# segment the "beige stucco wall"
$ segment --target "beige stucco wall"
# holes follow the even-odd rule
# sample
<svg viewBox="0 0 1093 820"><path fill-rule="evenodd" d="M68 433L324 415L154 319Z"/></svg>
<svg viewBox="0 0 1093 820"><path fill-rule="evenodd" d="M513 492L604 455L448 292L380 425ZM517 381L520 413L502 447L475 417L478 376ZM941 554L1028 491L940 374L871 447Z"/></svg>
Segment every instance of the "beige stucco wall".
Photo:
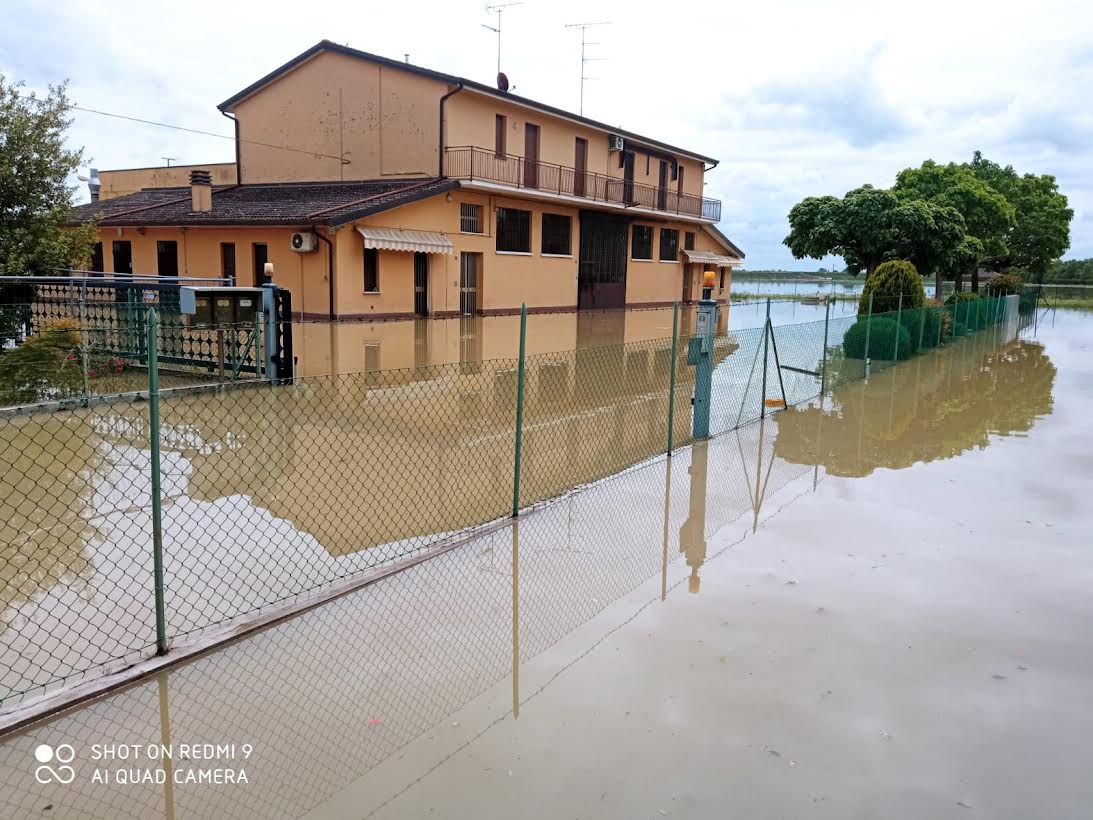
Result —
<svg viewBox="0 0 1093 820"><path fill-rule="evenodd" d="M358 180L391 177L435 176L438 172L439 120L439 99L447 90L446 84L403 71L331 52L321 52L234 106L233 112L239 122L241 174L244 183L314 180ZM280 146L274 149L254 142ZM344 156L347 161L344 165L336 158Z"/></svg>
<svg viewBox="0 0 1093 820"><path fill-rule="evenodd" d="M523 157L525 153L525 125L530 122L540 127L540 160L572 168L575 163L576 137L588 140L588 171L622 179L624 172L619 163L619 153L609 151L609 135L605 132L494 97L466 89L449 98L445 106L446 145L454 147L471 145L493 151L495 144L495 118L499 113L507 118L506 154L510 156ZM684 193L702 196L704 163L681 157L676 158L684 168ZM659 159L639 152L635 159L635 182L655 186L659 184ZM669 176L667 190L676 191L676 184Z"/></svg>
<svg viewBox="0 0 1093 820"><path fill-rule="evenodd" d="M181 187L189 185L189 174L191 170L207 170L211 173L214 186L236 184L236 167L234 163L207 163L200 164L127 169L103 170L98 172L101 185L100 199L104 200L132 193L147 188Z"/></svg>
<svg viewBox="0 0 1093 820"><path fill-rule="evenodd" d="M103 245L104 271L113 271L113 242L118 239L132 242L133 274L153 275L157 273L157 240L175 240L178 244L178 267L180 276L217 278L221 276L221 242L234 242L236 246L237 285L253 286L253 243L266 243L269 261L274 264L274 282L292 292L293 312L325 317L329 308L326 246L320 242L317 252L303 254L292 251L290 244L291 229L285 228L143 228L140 233L136 228L104 228L99 231Z"/></svg>

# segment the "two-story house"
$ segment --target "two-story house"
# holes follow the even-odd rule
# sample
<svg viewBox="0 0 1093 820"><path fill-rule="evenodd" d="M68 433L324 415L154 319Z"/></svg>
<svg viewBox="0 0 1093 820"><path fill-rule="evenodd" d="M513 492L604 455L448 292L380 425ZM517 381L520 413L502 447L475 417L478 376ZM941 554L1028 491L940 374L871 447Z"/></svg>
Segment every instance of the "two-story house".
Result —
<svg viewBox="0 0 1093 820"><path fill-rule="evenodd" d="M80 206L76 219L99 216L102 240L93 264L96 269L124 273L228 277L242 285L260 282L266 262L273 262L275 282L293 291L294 309L309 317L384 318L513 312L525 301L531 311L663 305L698 299L703 269L718 271L717 298L728 298L732 267L743 262L743 253L716 229L721 203L703 196L705 172L717 164L713 159L475 82L322 41L220 104L220 111L235 122L236 140L235 182L221 185L199 170L191 173L191 186L153 187Z"/></svg>

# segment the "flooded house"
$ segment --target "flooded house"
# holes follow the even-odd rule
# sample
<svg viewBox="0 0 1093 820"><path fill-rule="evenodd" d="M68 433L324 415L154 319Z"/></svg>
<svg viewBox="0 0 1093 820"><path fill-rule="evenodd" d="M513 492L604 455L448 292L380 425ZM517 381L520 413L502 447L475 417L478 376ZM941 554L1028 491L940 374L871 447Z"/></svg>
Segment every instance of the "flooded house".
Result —
<svg viewBox="0 0 1093 820"><path fill-rule="evenodd" d="M95 180L98 199L75 209L74 221L99 218L100 238L91 267L98 272L223 277L243 286L263 283L267 262L273 264L273 282L292 291L294 311L305 318L384 319L513 313L525 302L533 312L667 305L698 300L704 270L716 271L715 299L728 301L733 268L743 263L743 253L717 227L722 203L703 196L706 174L717 160L513 94L503 74L493 86L322 41L221 103L218 109L235 122L235 163L103 171Z"/></svg>

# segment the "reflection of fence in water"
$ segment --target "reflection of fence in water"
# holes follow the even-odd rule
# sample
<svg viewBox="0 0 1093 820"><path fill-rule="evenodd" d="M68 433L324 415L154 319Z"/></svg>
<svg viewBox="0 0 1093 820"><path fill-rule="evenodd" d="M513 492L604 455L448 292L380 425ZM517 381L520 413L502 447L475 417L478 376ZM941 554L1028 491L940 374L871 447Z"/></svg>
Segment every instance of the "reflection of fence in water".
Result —
<svg viewBox="0 0 1093 820"><path fill-rule="evenodd" d="M291 386L239 385L160 396L167 630L171 640L284 604L397 558L417 555L470 529L503 518L511 511L517 382L515 361L490 361L301 379ZM40 590L14 602L6 619L19 625L0 634L0 699L7 700L150 647L151 548L147 405L120 401L6 418L10 452L31 454L31 460L0 463L4 512L25 519L66 547L71 571L36 547L34 557L20 556L14 540L8 542L8 569L33 588L32 563L52 566ZM523 467L520 503L527 506L649 460L667 449L671 374L676 373L673 427L675 446L691 441L690 420L694 370L686 364L687 339L680 340L673 363L670 338L527 357L526 366ZM775 329L780 359L768 354L762 328L716 337L712 432L725 432L762 414L766 396L785 394L791 405L816 395L820 379L806 373L779 372L778 362L812 371L827 361L834 385L863 372L861 362L838 360L841 333L830 322L830 355L824 353L824 322ZM65 474L86 483L82 512L66 519L59 507L37 502L66 493ZM49 636L42 646L25 640L26 635Z"/></svg>
<svg viewBox="0 0 1093 820"><path fill-rule="evenodd" d="M524 710L535 707L535 692L520 687L520 668L648 581L648 594L626 604L635 611L678 585L690 570L706 558L697 541L751 511L808 470L772 460L770 429L753 426L703 445L701 477L687 451L600 482L519 519L515 553L512 524L328 605L52 721L44 731L80 747L138 737L144 742L179 743L196 739L253 744L256 753L246 765L251 785L225 788L137 785L119 795L82 777L66 789L66 804L92 816L115 816L118 797L139 814L165 810L221 817L298 816L359 779L434 726L451 736L480 729L476 724L453 728L447 718L497 685L512 679L515 700ZM26 777L25 762L44 732L42 727L7 741L0 756L3 814L16 817L49 803L49 787ZM564 658L576 658L612 627L606 621L562 649ZM514 707L507 693L496 692L489 720ZM760 474L764 496L755 497L753 480Z"/></svg>

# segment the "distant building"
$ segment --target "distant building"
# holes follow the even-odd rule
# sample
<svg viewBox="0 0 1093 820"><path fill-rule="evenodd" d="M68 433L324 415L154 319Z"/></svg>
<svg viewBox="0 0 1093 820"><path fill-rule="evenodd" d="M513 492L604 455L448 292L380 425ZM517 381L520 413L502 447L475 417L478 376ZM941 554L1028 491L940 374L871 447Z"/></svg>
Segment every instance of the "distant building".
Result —
<svg viewBox="0 0 1093 820"><path fill-rule="evenodd" d="M699 299L703 269L717 270L716 298L728 299L732 270L745 255L716 228L722 203L703 197L705 172L717 164L710 157L644 137L483 84L323 41L220 104L219 110L236 121L236 163L100 172L100 200L76 209L76 222L99 216L102 241L96 265L110 272L229 277L242 285L259 282L265 262L273 262L275 282L293 291L294 308L308 317L385 318L513 312L525 301L531 311L662 305Z"/></svg>

